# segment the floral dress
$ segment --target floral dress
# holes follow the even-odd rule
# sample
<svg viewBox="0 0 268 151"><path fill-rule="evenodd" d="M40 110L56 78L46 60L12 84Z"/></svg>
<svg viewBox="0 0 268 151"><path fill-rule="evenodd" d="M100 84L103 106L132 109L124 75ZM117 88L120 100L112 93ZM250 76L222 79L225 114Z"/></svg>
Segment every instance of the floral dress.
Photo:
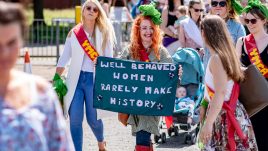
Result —
<svg viewBox="0 0 268 151"><path fill-rule="evenodd" d="M236 147L235 151L258 151L258 149L252 125L248 115L244 107L240 102L239 99L236 104L235 112L234 113L235 118L239 125L243 133L246 137L246 141L241 140L237 134L236 132L234 135L234 139ZM228 145L228 124L227 113L225 109L222 109L217 117L217 118L213 125L212 136L211 140L206 144L204 149L202 150L209 151L227 151L229 150ZM214 88L213 80L213 76L211 73L209 68L206 69L205 83L212 88ZM227 86L226 94L225 96L225 100L229 100L231 95L234 82L233 80L229 80ZM207 88L206 88L205 92L205 96L210 102L211 100L208 93L209 93ZM209 63L207 64L210 64L210 60Z"/></svg>
<svg viewBox="0 0 268 151"><path fill-rule="evenodd" d="M37 92L37 88L34 82L32 82L31 89L31 99L33 100L30 105L20 109L15 109L11 107L0 97L0 150L3 151L70 151L74 150L72 141L70 135L66 131L66 124L64 119L62 113L58 100L51 87L43 92Z"/></svg>

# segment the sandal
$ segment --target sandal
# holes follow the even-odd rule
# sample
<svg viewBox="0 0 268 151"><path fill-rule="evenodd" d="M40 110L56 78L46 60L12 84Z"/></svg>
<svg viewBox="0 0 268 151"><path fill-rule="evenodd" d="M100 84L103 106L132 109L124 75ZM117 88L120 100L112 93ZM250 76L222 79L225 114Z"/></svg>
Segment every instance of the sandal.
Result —
<svg viewBox="0 0 268 151"><path fill-rule="evenodd" d="M107 149L106 148L104 149L99 149L99 151L107 151ZM106 142L107 141L102 142L104 143L104 147L106 147Z"/></svg>

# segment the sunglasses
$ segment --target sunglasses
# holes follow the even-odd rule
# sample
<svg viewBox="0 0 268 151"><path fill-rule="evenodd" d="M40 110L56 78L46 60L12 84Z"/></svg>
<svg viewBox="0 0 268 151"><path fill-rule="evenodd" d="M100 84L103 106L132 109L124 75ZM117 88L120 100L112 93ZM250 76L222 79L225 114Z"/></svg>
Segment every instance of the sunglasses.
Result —
<svg viewBox="0 0 268 151"><path fill-rule="evenodd" d="M85 8L89 11L94 11L92 12L96 13L98 12L98 8L89 6L88 6Z"/></svg>
<svg viewBox="0 0 268 151"><path fill-rule="evenodd" d="M203 9L199 9L193 8L195 12L203 12L205 10Z"/></svg>
<svg viewBox="0 0 268 151"><path fill-rule="evenodd" d="M244 21L246 24L250 24L248 23L251 22L251 24L256 24L257 23L257 19L244 19Z"/></svg>
<svg viewBox="0 0 268 151"><path fill-rule="evenodd" d="M218 2L216 1L212 1L211 4L212 7L217 7L219 5L221 7L225 7L227 5L226 1L222 1Z"/></svg>

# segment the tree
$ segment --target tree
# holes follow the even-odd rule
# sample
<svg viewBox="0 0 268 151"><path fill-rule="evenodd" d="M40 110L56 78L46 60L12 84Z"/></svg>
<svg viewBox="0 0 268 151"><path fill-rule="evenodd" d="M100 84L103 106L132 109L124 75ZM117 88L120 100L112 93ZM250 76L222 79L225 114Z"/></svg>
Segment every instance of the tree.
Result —
<svg viewBox="0 0 268 151"><path fill-rule="evenodd" d="M43 11L44 7L43 0L33 0L33 6L34 16L34 20L33 25L35 25L39 23L40 25L40 23L45 24L44 19L44 15Z"/></svg>

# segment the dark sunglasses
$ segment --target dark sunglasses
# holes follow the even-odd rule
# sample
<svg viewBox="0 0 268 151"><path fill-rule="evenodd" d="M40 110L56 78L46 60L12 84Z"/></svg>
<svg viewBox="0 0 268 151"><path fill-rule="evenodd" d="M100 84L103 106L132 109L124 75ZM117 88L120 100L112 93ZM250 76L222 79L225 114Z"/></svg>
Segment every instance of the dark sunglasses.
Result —
<svg viewBox="0 0 268 151"><path fill-rule="evenodd" d="M222 1L218 2L216 1L212 1L211 4L212 7L217 7L219 5L221 7L225 7L227 3L225 2L227 1Z"/></svg>
<svg viewBox="0 0 268 151"><path fill-rule="evenodd" d="M256 24L257 23L257 19L244 19L244 21L246 24L250 24L248 23L251 22L251 24Z"/></svg>
<svg viewBox="0 0 268 151"><path fill-rule="evenodd" d="M89 11L94 11L92 12L96 13L98 12L98 8L89 6L88 6L85 8Z"/></svg>
<svg viewBox="0 0 268 151"><path fill-rule="evenodd" d="M203 9L199 9L193 8L195 12L203 12L205 10Z"/></svg>

